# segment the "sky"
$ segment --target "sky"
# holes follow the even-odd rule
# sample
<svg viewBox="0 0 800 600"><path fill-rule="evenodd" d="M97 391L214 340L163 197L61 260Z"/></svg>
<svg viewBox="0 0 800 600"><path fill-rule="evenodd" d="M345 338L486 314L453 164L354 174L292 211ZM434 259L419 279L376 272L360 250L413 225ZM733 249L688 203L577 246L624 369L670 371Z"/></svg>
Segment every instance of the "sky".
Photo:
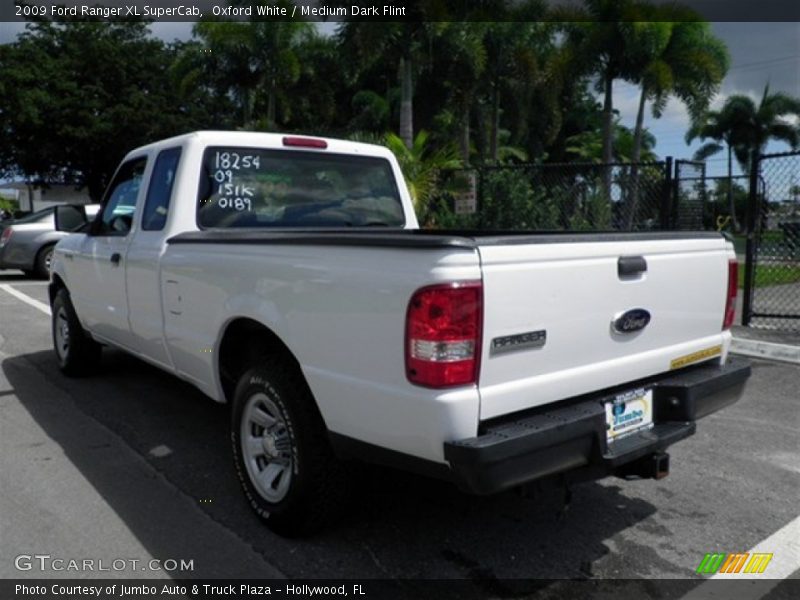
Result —
<svg viewBox="0 0 800 600"><path fill-rule="evenodd" d="M800 98L800 23L712 22L713 33L726 43L731 57L731 66L718 94L712 104L712 108L719 109L727 97L734 94L748 95L758 102L763 94L765 84L769 84L771 92L783 92ZM689 158L703 143L697 140L690 146L685 145L684 136L690 122L685 108L678 100L671 99L661 119L654 119L648 110L645 125L656 137L657 143L655 150L660 157ZM615 82L614 107L619 109L622 123L630 127L634 126L640 91L639 87L621 82ZM727 174L727 153L723 152L707 160L707 175L716 176ZM770 143L766 152L780 152L790 149L784 143ZM734 159L734 172L738 173L738 168Z"/></svg>
<svg viewBox="0 0 800 600"><path fill-rule="evenodd" d="M777 90L800 98L800 22L716 22L711 24L713 32L727 44L731 57L731 66L719 93L712 103L712 108L720 108L727 97L733 94L749 94L757 103L767 83L773 93ZM659 157L690 158L702 142L696 141L690 146L685 145L684 136L690 122L685 108L679 101L671 99L661 119L654 119L648 109L645 124L657 139L655 150ZM622 123L633 128L639 97L639 87L617 81L614 90L614 107L619 110ZM191 36L191 23L162 22L151 25L154 35L166 40L186 39ZM707 159L707 176L720 176L727 173L726 152ZM0 43L11 42L24 25L16 23L0 22ZM783 143L770 143L767 152L780 152L788 149ZM333 24L321 24L322 29L332 32ZM734 160L735 173L739 169Z"/></svg>

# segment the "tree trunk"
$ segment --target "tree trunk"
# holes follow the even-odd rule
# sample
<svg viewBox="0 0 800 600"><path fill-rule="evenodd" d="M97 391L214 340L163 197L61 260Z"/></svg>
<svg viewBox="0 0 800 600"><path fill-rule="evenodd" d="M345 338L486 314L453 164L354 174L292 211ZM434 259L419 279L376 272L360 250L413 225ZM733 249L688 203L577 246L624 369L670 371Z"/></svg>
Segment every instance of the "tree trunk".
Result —
<svg viewBox="0 0 800 600"><path fill-rule="evenodd" d="M637 114L633 138L633 142L631 160L634 164L640 161L642 140L643 136L643 126L647 92L647 88L643 85Z"/></svg>
<svg viewBox="0 0 800 600"><path fill-rule="evenodd" d="M245 88L242 93L243 113L243 120L242 127L248 127L252 119L252 100L253 92L250 88Z"/></svg>
<svg viewBox="0 0 800 600"><path fill-rule="evenodd" d="M603 180L604 192L606 199L610 202L611 198L612 168L609 163L613 161L613 102L612 98L613 90L613 78L610 72L604 74L604 88L605 92L604 97L603 113L602 132L603 143L602 152L602 160L605 165L603 171Z"/></svg>
<svg viewBox="0 0 800 600"><path fill-rule="evenodd" d="M733 196L732 177L732 147L729 141L728 143L728 188L727 192L729 209L731 218L731 229L732 233L737 233L737 224L735 212L735 204Z"/></svg>
<svg viewBox="0 0 800 600"><path fill-rule="evenodd" d="M26 182L26 186L28 194L28 210L31 212L35 212L34 201L34 186L31 180L29 178ZM94 190L90 190L90 198L96 203L100 202L100 197L102 194L101 190L98 194L97 190L99 190L101 186L95 184Z"/></svg>
<svg viewBox="0 0 800 600"><path fill-rule="evenodd" d="M470 102L466 97L462 104L462 125L460 139L460 150L463 164L468 166L470 155Z"/></svg>
<svg viewBox="0 0 800 600"><path fill-rule="evenodd" d="M268 126L270 130L276 130L276 92L274 88L271 88L268 95L267 116L267 120Z"/></svg>
<svg viewBox="0 0 800 600"><path fill-rule="evenodd" d="M631 155L631 183L629 193L629 202L626 229L632 229L634 224L639 198L639 164L641 153L641 148L643 133L643 126L647 92L646 86L643 83L633 136L633 145Z"/></svg>
<svg viewBox="0 0 800 600"><path fill-rule="evenodd" d="M603 143L602 152L602 159L604 163L610 163L613 159L613 101L612 97L613 93L613 78L607 73L605 77L604 88L605 91L604 96L603 114L602 131Z"/></svg>
<svg viewBox="0 0 800 600"><path fill-rule="evenodd" d="M409 149L413 144L413 91L412 62L409 56L400 59L401 87L401 101L400 112L399 135Z"/></svg>
<svg viewBox="0 0 800 600"><path fill-rule="evenodd" d="M490 151L490 159L496 163L499 157L498 153L499 149L499 109L500 99L499 86L495 85L493 91L491 115Z"/></svg>

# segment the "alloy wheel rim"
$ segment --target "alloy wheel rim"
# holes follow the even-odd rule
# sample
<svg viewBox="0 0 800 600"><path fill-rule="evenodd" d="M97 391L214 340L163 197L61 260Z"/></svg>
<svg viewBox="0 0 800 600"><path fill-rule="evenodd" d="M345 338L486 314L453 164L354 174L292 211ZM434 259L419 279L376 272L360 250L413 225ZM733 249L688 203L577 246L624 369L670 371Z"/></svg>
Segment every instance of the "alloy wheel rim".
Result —
<svg viewBox="0 0 800 600"><path fill-rule="evenodd" d="M240 442L245 464L250 480L260 495L269 502L276 503L282 500L288 492L292 478L293 464L291 438L283 416L275 403L265 393L259 392L252 395L246 402L241 421Z"/></svg>
<svg viewBox="0 0 800 600"><path fill-rule="evenodd" d="M63 307L60 307L56 315L55 332L56 351L57 351L60 359L65 359L69 351L70 336L69 329L69 324L66 311Z"/></svg>

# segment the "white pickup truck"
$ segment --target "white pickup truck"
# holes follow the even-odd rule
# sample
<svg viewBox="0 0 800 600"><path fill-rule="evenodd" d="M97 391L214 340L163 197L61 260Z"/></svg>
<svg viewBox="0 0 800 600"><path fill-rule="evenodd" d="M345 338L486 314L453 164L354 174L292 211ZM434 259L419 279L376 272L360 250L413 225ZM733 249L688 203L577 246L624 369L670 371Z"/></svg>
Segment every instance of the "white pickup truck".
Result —
<svg viewBox="0 0 800 600"><path fill-rule="evenodd" d="M737 288L736 264L732 244L716 233L553 233L420 230L398 163L386 148L339 140L239 132L197 132L135 149L125 158L110 184L97 217L85 225L74 207L57 209L58 228L78 231L57 244L51 270L52 333L58 362L67 375L84 374L97 368L102 345L120 348L191 383L214 400L231 405L230 427L235 465L250 504L276 532L292 535L309 531L323 523L346 488L346 459L362 459L451 480L472 493L489 494L558 473L570 481L612 475L661 478L668 473L667 446L695 433L695 420L737 400L751 371L747 362L727 356Z"/></svg>

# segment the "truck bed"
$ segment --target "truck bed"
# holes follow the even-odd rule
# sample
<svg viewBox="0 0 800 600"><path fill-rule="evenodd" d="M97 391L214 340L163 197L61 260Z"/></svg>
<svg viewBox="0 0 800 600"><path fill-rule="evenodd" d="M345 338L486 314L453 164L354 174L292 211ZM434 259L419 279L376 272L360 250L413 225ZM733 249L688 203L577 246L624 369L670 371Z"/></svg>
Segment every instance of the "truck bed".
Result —
<svg viewBox="0 0 800 600"><path fill-rule="evenodd" d="M479 422L669 371L673 361L705 350L705 360L724 361L730 335L722 330L730 249L722 234L703 232L608 232L594 233L373 229L235 229L188 232L169 238L161 272L165 289L181 281L178 296L203 298L202 308L186 303L177 319L167 297L166 335L185 347L185 371L198 378L208 370L189 345L215 345L213 337L224 323L224 306L239 303L238 297L258 297L264 320L289 344L304 369L332 430L372 442L401 429L407 433L396 440L400 450L428 458L440 458L441 448L429 443L443 434L427 435L424 429L441 427L458 404L470 405L476 420L458 425L444 436L462 434L462 424L473 431ZM435 403L408 383L402 366L405 317L409 299L418 287L451 281L482 281L483 323L478 387L443 392ZM622 335L612 331L612 320L630 309L646 309L653 317L645 330ZM371 422L386 422L386 428L364 428L343 415L375 415ZM624 275L619 264L628 258L643 264L644 272ZM354 363L349 355L367 347L370 351ZM539 344L516 343L526 336L540 340Z"/></svg>

